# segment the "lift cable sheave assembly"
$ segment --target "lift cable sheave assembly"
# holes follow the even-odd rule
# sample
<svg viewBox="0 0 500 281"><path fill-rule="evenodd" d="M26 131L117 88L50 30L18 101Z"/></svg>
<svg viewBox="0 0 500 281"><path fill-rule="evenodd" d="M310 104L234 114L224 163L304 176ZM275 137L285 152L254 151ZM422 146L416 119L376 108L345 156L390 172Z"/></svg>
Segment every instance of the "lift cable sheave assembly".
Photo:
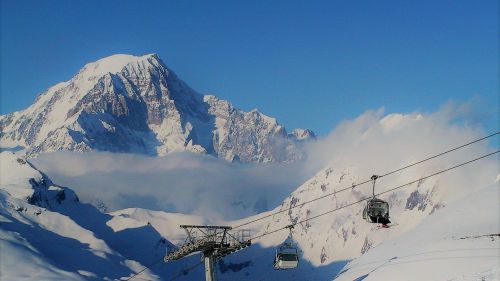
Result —
<svg viewBox="0 0 500 281"><path fill-rule="evenodd" d="M173 251L169 253L164 257L164 261L167 262L180 259L193 253L197 252L201 252L203 255L205 265L206 281L216 281L214 266L216 260L230 254L245 248L251 245L250 232L249 230L241 230L233 231L231 226L213 226L191 225L181 225L180 227L184 229L187 237L185 243Z"/></svg>
<svg viewBox="0 0 500 281"><path fill-rule="evenodd" d="M190 268L182 270L181 272L186 272L204 263L206 272L207 280L215 280L214 262L218 259L247 247L251 245L250 232L247 230L232 231L230 226L217 226L181 225L180 227L185 230L187 238L184 244L172 251L162 258L155 261L125 280L130 280L146 270L156 265L161 261L167 262L180 259L195 252L202 252L204 260ZM179 274L168 280L174 280L181 276Z"/></svg>

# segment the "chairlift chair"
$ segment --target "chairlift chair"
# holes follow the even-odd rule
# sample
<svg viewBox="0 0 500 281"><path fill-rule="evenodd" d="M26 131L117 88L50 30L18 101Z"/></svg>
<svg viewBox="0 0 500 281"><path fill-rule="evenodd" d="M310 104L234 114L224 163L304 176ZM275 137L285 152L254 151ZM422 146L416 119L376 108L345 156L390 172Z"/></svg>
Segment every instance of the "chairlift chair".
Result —
<svg viewBox="0 0 500 281"><path fill-rule="evenodd" d="M274 267L277 270L281 270L292 269L298 267L299 260L298 249L295 245L292 238L292 230L293 226L289 226L290 232L289 236L282 244L277 247L275 256Z"/></svg>
<svg viewBox="0 0 500 281"><path fill-rule="evenodd" d="M363 219L371 223L380 223L385 226L390 223L389 216L389 205L386 201L379 199L375 197L375 183L378 176L374 175L370 178L373 180L373 197L367 201L366 205L363 211Z"/></svg>

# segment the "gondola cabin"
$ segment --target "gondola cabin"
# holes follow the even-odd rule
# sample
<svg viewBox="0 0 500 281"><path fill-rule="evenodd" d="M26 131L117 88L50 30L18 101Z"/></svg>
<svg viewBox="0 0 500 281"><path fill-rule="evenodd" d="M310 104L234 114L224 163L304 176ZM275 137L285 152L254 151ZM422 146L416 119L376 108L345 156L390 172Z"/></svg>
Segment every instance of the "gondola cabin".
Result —
<svg viewBox="0 0 500 281"><path fill-rule="evenodd" d="M292 269L298 267L299 260L298 251L297 247L296 247L292 245L294 244L285 242L276 249L276 252L274 266L275 269L278 270Z"/></svg>
<svg viewBox="0 0 500 281"><path fill-rule="evenodd" d="M389 218L389 204L381 199L375 198L371 198L373 199L368 200L366 205L363 211L363 218L369 222L374 223L380 223L384 225L390 223Z"/></svg>

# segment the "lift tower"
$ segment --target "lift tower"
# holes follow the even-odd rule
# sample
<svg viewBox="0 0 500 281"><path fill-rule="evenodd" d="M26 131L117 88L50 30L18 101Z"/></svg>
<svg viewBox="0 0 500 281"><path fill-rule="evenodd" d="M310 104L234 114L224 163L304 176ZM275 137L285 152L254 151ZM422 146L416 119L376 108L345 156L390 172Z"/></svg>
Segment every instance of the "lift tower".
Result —
<svg viewBox="0 0 500 281"><path fill-rule="evenodd" d="M185 243L180 246L175 250L169 253L164 257L164 261L167 262L180 259L194 252L201 252L203 255L205 266L205 271L206 281L216 281L214 266L216 260L247 247L251 245L249 230L241 230L233 231L231 227L227 226L210 226L188 225L181 225L180 227L184 229L187 235Z"/></svg>

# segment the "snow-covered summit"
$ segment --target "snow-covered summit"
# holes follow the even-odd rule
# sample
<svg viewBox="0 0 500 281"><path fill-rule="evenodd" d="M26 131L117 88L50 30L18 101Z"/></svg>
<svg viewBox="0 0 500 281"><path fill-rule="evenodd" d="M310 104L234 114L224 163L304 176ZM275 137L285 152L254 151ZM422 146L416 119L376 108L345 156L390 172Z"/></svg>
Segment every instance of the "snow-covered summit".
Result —
<svg viewBox="0 0 500 281"><path fill-rule="evenodd" d="M116 152L139 153L151 155L164 155L174 151L188 151L210 154L230 161L237 159L246 162L270 162L293 161L303 156L296 145L297 138L287 134L286 129L274 119L256 111L246 112L236 109L227 101L218 99L214 96L203 96L192 89L169 69L156 54L137 56L119 54L111 56L86 65L69 81L56 84L38 97L33 105L25 110L0 116L0 146L5 147L24 146L27 156L34 156L40 153L62 150L83 151L98 150Z"/></svg>
<svg viewBox="0 0 500 281"><path fill-rule="evenodd" d="M152 60L158 61L158 56L155 54L150 54L142 56L136 56L125 54L117 54L104 58L100 59L95 62L90 63L85 65L78 74L87 77L99 77L109 73L115 74L120 72L126 65L131 64L147 64L152 62Z"/></svg>
<svg viewBox="0 0 500 281"><path fill-rule="evenodd" d="M316 136L313 131L312 131L308 129L294 129L289 136L297 140L312 140L316 139Z"/></svg>

